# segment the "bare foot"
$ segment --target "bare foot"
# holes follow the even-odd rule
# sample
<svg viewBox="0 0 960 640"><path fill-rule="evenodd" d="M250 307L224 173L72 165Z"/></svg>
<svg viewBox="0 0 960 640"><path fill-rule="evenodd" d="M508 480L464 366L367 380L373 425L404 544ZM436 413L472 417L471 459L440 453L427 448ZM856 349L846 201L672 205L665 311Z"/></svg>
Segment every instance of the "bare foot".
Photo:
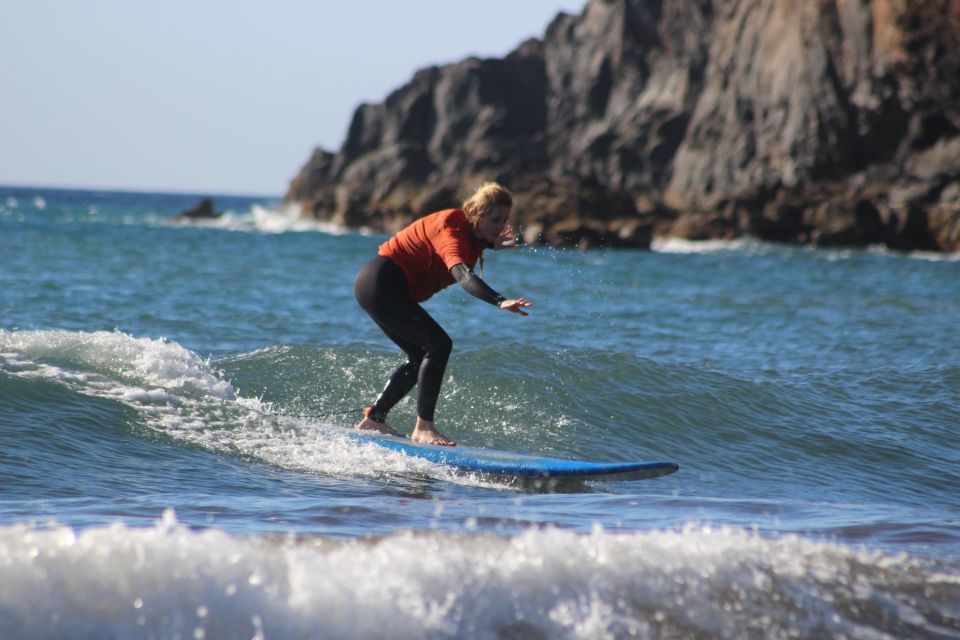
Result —
<svg viewBox="0 0 960 640"><path fill-rule="evenodd" d="M379 432L385 434L405 438L407 438L407 435L395 429L385 422L381 423L373 420L365 416L356 427L359 430L370 430Z"/></svg>
<svg viewBox="0 0 960 640"><path fill-rule="evenodd" d="M419 443L446 446L456 446L456 441L439 432L432 422L424 420L418 417L416 425L413 432L409 438L413 441Z"/></svg>

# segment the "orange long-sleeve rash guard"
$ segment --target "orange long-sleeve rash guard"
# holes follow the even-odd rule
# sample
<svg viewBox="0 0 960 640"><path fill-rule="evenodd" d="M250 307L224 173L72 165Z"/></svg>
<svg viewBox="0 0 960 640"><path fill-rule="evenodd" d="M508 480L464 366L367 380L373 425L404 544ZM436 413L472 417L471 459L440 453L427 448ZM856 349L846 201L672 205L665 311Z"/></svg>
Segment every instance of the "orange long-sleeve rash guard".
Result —
<svg viewBox="0 0 960 640"><path fill-rule="evenodd" d="M404 273L412 299L418 303L428 300L434 294L456 282L449 270L458 264L466 264L472 269L481 255L484 247L483 241L474 237L472 228L462 209L447 209L430 214L415 221L380 246L379 255L386 257L397 264Z"/></svg>

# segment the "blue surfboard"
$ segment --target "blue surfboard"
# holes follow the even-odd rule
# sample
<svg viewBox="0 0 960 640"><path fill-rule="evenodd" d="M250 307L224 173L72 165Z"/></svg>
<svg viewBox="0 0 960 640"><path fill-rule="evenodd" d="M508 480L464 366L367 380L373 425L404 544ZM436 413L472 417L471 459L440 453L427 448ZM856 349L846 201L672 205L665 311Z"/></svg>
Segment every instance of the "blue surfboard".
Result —
<svg viewBox="0 0 960 640"><path fill-rule="evenodd" d="M451 447L419 444L403 438L380 434L353 433L347 436L360 443L370 443L395 451L467 472L477 472L490 475L523 478L595 478L623 480L650 479L674 473L679 469L679 464L668 462L632 461L626 462L600 462L542 457L489 449L459 446Z"/></svg>

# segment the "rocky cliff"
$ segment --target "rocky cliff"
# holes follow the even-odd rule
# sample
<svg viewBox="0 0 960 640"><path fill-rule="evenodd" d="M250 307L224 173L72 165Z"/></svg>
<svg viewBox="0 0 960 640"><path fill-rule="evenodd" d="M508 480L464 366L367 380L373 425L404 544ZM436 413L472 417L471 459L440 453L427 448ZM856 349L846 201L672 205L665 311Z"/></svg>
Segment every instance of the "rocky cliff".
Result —
<svg viewBox="0 0 960 640"><path fill-rule="evenodd" d="M557 15L541 40L527 41L503 59L474 59L422 70L380 103L357 108L343 146L335 154L318 148L290 185L286 198L309 215L357 227L392 231L428 211L456 204L483 179L497 179L515 191L515 215L527 242L588 246L649 246L652 237L729 238L745 235L782 242L858 246L878 243L900 249L960 251L960 0L591 0L580 15Z"/></svg>

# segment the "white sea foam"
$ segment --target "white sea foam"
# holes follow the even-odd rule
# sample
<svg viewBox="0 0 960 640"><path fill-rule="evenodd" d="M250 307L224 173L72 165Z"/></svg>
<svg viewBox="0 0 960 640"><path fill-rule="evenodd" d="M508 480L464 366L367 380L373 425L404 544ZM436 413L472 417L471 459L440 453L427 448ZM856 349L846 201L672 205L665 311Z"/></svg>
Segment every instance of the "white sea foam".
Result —
<svg viewBox="0 0 960 640"><path fill-rule="evenodd" d="M767 253L771 251L787 249L787 245L778 245L748 237L744 237L731 240L691 240L673 237L654 238L651 244L651 250L661 253L690 254L700 254L728 252L746 253L752 255ZM900 255L915 259L935 262L942 261L947 262L960 261L960 252L944 253L927 251L899 252L882 245L871 245L864 250L847 247L816 248L810 245L794 245L793 249L801 251L816 251L827 260L833 262L843 261L858 257L865 252L882 255Z"/></svg>
<svg viewBox="0 0 960 640"><path fill-rule="evenodd" d="M161 339L137 338L121 332L0 331L0 370L24 377L56 381L79 393L116 400L139 411L146 425L168 437L217 452L252 457L278 467L333 476L375 477L422 474L473 486L493 486L484 478L453 473L448 468L369 444L361 445L348 438L344 428L314 419L274 415L259 399L241 397L230 383L217 375L209 362L175 342Z"/></svg>
<svg viewBox="0 0 960 640"><path fill-rule="evenodd" d="M6 352L21 359L59 367L59 373L46 372L50 375L75 379L71 371L100 373L105 380L128 381L138 384L137 389L159 388L177 391L182 394L231 400L235 398L235 392L229 383L218 378L211 370L207 362L175 342L162 339L136 338L121 332L72 332L59 330L37 331L0 331L0 353ZM126 386L117 384L117 390L125 394L131 390Z"/></svg>
<svg viewBox="0 0 960 640"><path fill-rule="evenodd" d="M665 253L715 253L725 251L759 250L769 246L759 241L749 238L741 238L730 240L691 240L673 237L654 238L651 244L651 249L656 252Z"/></svg>
<svg viewBox="0 0 960 640"><path fill-rule="evenodd" d="M252 231L271 234L293 232L320 232L333 235L342 235L353 231L343 226L329 222L301 217L299 205L286 205L275 207L266 207L254 204L249 211L240 213L231 210L216 218L200 218L189 221L190 226L199 226L234 231Z"/></svg>
<svg viewBox="0 0 960 640"><path fill-rule="evenodd" d="M210 638L484 638L755 637L772 638L835 637L868 638L929 637L959 626L960 578L956 567L790 537L770 540L738 529L713 529L691 526L682 530L616 534L598 528L588 535L556 530L530 530L513 537L404 532L376 540L351 540L239 537L214 529L197 532L178 524L169 510L154 527L136 529L119 524L79 531L55 526L43 529L21 524L0 529L0 636L28 638L177 637Z"/></svg>
<svg viewBox="0 0 960 640"><path fill-rule="evenodd" d="M960 261L960 252L945 253L941 253L926 251L917 251L907 254L912 258L932 262L955 262Z"/></svg>

